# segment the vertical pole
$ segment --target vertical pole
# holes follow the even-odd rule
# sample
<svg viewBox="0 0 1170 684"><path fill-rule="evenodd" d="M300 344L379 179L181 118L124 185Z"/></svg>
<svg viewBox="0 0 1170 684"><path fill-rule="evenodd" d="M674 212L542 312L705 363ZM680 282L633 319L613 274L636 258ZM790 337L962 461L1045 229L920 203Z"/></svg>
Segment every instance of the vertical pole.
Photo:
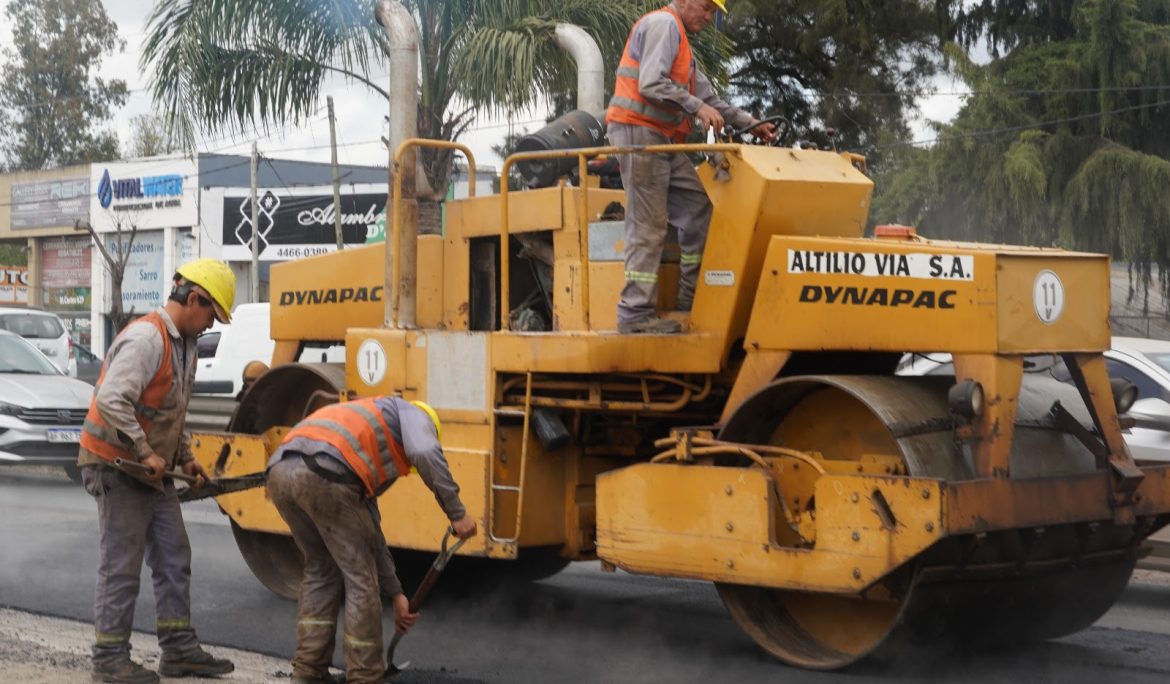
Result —
<svg viewBox="0 0 1170 684"><path fill-rule="evenodd" d="M415 327L416 300L417 244L416 150L412 147L405 150L400 161L397 156L404 142L418 136L418 58L419 42L417 26L411 13L401 2L394 0L377 0L376 18L386 31L388 42L387 54L390 69L389 128L389 180L391 188L401 187L400 201L392 201L387 210L388 228L392 221L399 227L400 239L394 244L387 234L385 291L386 295L385 320L388 327L407 329Z"/></svg>
<svg viewBox="0 0 1170 684"><path fill-rule="evenodd" d="M332 96L328 96L327 100L331 142L331 157L335 229L338 252L344 249L343 241L341 209L340 202L340 179L337 155L337 148L334 107Z"/></svg>
<svg viewBox="0 0 1170 684"><path fill-rule="evenodd" d="M257 172L258 164L258 153L257 144L254 140L252 147L251 160L251 212L252 234L251 244L252 256L251 300L254 304L260 301L260 285L258 225Z"/></svg>

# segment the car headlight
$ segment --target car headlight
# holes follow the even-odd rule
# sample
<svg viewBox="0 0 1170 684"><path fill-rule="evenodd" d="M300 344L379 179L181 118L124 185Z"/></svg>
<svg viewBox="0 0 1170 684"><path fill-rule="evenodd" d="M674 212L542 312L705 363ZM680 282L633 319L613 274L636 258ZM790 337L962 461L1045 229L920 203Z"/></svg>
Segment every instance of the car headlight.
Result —
<svg viewBox="0 0 1170 684"><path fill-rule="evenodd" d="M0 401L0 415L7 415L18 416L23 409L22 407Z"/></svg>

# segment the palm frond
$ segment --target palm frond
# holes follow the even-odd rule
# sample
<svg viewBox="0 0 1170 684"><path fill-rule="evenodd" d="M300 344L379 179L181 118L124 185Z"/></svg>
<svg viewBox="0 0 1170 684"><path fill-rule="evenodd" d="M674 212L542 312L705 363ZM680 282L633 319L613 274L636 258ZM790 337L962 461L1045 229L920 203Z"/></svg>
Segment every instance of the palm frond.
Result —
<svg viewBox="0 0 1170 684"><path fill-rule="evenodd" d="M160 0L147 21L147 34L140 65L150 76L149 86L169 125L186 147L191 147L198 131L225 129L241 131L250 126L301 122L317 110L322 79L328 72L344 73L363 82L372 60L380 58L383 44L380 30L366 4L350 0Z"/></svg>

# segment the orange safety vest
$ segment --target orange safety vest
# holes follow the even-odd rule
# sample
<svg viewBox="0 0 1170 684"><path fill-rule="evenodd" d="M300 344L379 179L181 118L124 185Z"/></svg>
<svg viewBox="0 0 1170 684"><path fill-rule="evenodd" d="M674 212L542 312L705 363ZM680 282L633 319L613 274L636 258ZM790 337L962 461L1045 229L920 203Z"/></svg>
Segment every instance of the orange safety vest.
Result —
<svg viewBox="0 0 1170 684"><path fill-rule="evenodd" d="M398 477L407 475L411 469L406 458L399 429L390 427L373 397L329 405L321 408L299 423L282 439L282 445L301 437L327 443L339 452L364 485L367 496L377 496ZM395 472L390 473L387 455L391 457Z"/></svg>
<svg viewBox="0 0 1170 684"><path fill-rule="evenodd" d="M157 311L153 311L130 324L151 324L158 330L163 340L162 363L134 405L137 420L143 431L149 433L150 428L173 384L172 341L165 322ZM138 459L118 437L117 432L106 424L97 407L97 395L108 368L108 357L102 367L84 424L80 440L81 447L112 463L118 458L137 461Z"/></svg>
<svg viewBox="0 0 1170 684"><path fill-rule="evenodd" d="M692 115L681 109L666 109L645 99L639 92L640 62L631 56L631 46L639 24L647 17L657 12L667 12L674 18L679 28L680 40L678 52L672 65L669 77L677 85L688 90L693 95L695 91L695 71L692 52L684 25L676 12L669 6L646 15L636 23L629 36L617 72L615 91L607 112L607 121L643 126L655 129L676 143L684 142L692 127Z"/></svg>

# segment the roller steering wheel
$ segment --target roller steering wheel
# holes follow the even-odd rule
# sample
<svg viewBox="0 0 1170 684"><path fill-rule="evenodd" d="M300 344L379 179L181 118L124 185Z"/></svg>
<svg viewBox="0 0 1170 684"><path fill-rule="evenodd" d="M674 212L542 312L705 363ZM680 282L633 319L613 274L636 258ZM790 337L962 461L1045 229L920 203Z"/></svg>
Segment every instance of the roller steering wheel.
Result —
<svg viewBox="0 0 1170 684"><path fill-rule="evenodd" d="M786 117L779 115L774 115L761 120L756 123L734 131L730 134L734 138L738 138L754 128L766 123L772 123L776 124L776 132L770 144L773 146L782 146L784 140L792 131L792 124Z"/></svg>

